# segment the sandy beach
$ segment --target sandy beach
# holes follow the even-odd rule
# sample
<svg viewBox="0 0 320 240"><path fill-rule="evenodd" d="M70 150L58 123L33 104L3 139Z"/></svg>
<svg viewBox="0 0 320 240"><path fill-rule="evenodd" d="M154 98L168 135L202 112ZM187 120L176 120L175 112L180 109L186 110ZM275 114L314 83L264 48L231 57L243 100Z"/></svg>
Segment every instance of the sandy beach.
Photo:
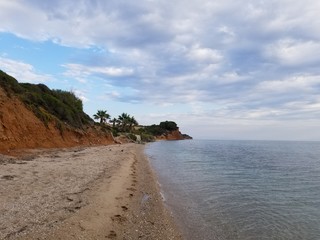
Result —
<svg viewBox="0 0 320 240"><path fill-rule="evenodd" d="M174 223L173 218L170 213L164 206L156 179L143 152L144 146L136 144L125 144L94 147L80 147L68 149L42 150L29 151L18 157L0 156L0 239L182 239L181 235Z"/></svg>

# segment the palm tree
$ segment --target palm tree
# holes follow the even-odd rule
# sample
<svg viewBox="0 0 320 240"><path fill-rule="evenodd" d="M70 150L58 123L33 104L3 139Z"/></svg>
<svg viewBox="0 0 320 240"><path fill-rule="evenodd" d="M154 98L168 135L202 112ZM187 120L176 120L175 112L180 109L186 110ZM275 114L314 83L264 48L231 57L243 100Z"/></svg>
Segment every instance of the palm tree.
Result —
<svg viewBox="0 0 320 240"><path fill-rule="evenodd" d="M107 111L102 110L98 110L96 114L93 115L94 119L95 119L99 120L100 118L100 124L105 123L103 122L107 122L105 121L110 118L110 116L107 112Z"/></svg>
<svg viewBox="0 0 320 240"><path fill-rule="evenodd" d="M131 117L127 120L129 120L129 126L130 132L133 128L133 127L138 125L138 123L134 117L133 115L132 117Z"/></svg>
<svg viewBox="0 0 320 240"><path fill-rule="evenodd" d="M108 122L112 123L112 127L115 128L116 123L118 123L118 119L114 118L112 119Z"/></svg>
<svg viewBox="0 0 320 240"><path fill-rule="evenodd" d="M122 114L118 116L118 121L120 126L123 132L124 131L125 131L127 127L127 126L129 123L130 115L126 113L122 113Z"/></svg>

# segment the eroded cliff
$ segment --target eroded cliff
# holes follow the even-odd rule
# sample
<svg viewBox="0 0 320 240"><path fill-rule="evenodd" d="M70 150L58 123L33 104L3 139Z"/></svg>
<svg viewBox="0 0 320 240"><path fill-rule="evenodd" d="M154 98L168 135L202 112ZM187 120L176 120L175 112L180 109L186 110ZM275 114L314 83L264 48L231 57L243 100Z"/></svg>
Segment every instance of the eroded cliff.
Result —
<svg viewBox="0 0 320 240"><path fill-rule="evenodd" d="M114 143L114 139L110 133L101 131L94 126L87 126L82 129L77 129L67 125L67 124L57 127L54 121L49 122L47 125L42 121L30 110L21 101L19 98L13 95L9 96L4 89L0 87L0 152L5 153L11 153L9 152L16 149L35 148L46 148L69 147L83 145L106 144Z"/></svg>

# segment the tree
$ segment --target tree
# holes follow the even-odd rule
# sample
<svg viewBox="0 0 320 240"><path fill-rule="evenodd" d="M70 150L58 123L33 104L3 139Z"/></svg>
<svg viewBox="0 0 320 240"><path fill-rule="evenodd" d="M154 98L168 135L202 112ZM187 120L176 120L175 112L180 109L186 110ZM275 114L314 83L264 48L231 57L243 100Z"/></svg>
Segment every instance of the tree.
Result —
<svg viewBox="0 0 320 240"><path fill-rule="evenodd" d="M104 123L108 120L106 119L110 119L110 115L106 112L108 111L101 110L98 110L96 114L93 115L94 119L99 120L100 118L100 124Z"/></svg>
<svg viewBox="0 0 320 240"><path fill-rule="evenodd" d="M159 124L160 128L170 131L177 130L178 128L176 123L172 121L167 121L163 122L159 122L161 123Z"/></svg>
<svg viewBox="0 0 320 240"><path fill-rule="evenodd" d="M129 119L131 118L129 114L125 113L122 113L122 114L118 116L118 119L119 125L122 131L126 131L128 125L130 120Z"/></svg>
<svg viewBox="0 0 320 240"><path fill-rule="evenodd" d="M138 123L134 117L133 115L131 118L130 116L128 120L129 124L129 129L130 131L134 128L133 127L138 125Z"/></svg>
<svg viewBox="0 0 320 240"><path fill-rule="evenodd" d="M118 119L114 118L112 119L108 122L112 123L112 127L115 128L116 123L118 123Z"/></svg>

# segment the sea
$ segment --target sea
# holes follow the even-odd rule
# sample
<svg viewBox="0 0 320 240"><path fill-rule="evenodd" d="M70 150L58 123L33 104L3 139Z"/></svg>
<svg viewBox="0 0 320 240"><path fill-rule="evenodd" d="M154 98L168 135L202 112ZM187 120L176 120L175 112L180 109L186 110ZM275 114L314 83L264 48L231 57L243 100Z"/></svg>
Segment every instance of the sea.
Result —
<svg viewBox="0 0 320 240"><path fill-rule="evenodd" d="M191 240L197 239L220 240L320 240L320 142L259 141L228 141L206 140L186 140L182 141L163 141L147 144L145 151L157 176L165 203L172 213L183 233L184 239Z"/></svg>

